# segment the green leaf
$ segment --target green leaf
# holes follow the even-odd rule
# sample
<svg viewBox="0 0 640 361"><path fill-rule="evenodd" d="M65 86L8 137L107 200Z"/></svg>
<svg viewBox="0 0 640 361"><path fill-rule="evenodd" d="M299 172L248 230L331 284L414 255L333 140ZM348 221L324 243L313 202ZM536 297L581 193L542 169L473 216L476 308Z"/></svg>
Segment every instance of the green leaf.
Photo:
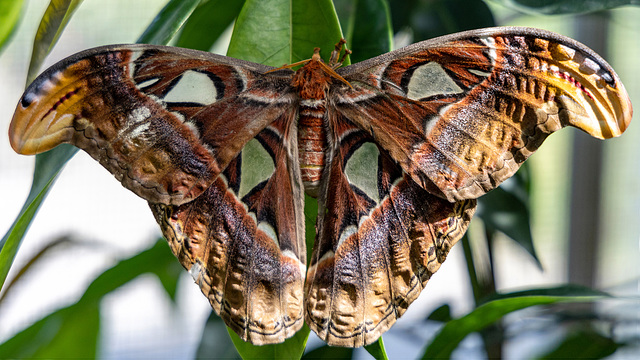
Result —
<svg viewBox="0 0 640 361"><path fill-rule="evenodd" d="M325 345L314 349L307 352L303 355L302 359L311 360L352 360L354 348L340 347L334 347Z"/></svg>
<svg viewBox="0 0 640 361"><path fill-rule="evenodd" d="M153 273L162 277L167 268L172 268L176 263L166 241L161 238L150 248L128 259L123 260L101 274L90 284L81 298L75 304L58 310L46 316L0 345L0 359L31 359L35 358L54 359L65 359L70 358L91 359L96 358L96 354L99 328L99 303L104 296L139 276L146 273Z"/></svg>
<svg viewBox="0 0 640 361"><path fill-rule="evenodd" d="M9 284L3 288L3 292L0 296L0 306L16 284L18 284L29 271L33 270L35 265L38 265L41 260L46 259L46 255L50 254L52 250L56 250L62 245L68 246L72 244L81 244L90 245L89 242L78 241L67 235L58 237L44 247L27 261L25 265L16 272L15 275Z"/></svg>
<svg viewBox="0 0 640 361"><path fill-rule="evenodd" d="M285 340L284 343L259 346L254 345L248 342L243 341L235 332L227 327L230 336L238 352L243 359L286 359L297 360L302 357L309 334L310 330L306 324L295 335Z"/></svg>
<svg viewBox="0 0 640 361"><path fill-rule="evenodd" d="M485 27L495 26L492 13L485 3L480 0L438 0L426 1L411 0L407 1L390 1L393 26L395 32L405 29L410 29L413 34L414 41L424 40L451 33Z"/></svg>
<svg viewBox="0 0 640 361"><path fill-rule="evenodd" d="M38 321L26 329L0 345L0 359L95 359L97 355L97 347L100 317L98 304L78 306L74 305L58 310Z"/></svg>
<svg viewBox="0 0 640 361"><path fill-rule="evenodd" d="M159 45L164 45L168 43L189 17L201 0L170 0L158 14L140 37L138 42L143 43Z"/></svg>
<svg viewBox="0 0 640 361"><path fill-rule="evenodd" d="M305 217L305 236L307 252L307 265L309 265L311 261L312 250L315 243L316 229L316 221L318 213L318 202L316 198L313 198L306 194L305 195L305 207L304 211Z"/></svg>
<svg viewBox="0 0 640 361"><path fill-rule="evenodd" d="M332 2L328 0L247 0L238 17L232 36L227 55L233 57L273 66L280 66L310 58L315 47L321 47L323 58L327 60L335 44L342 37L339 24Z"/></svg>
<svg viewBox="0 0 640 361"><path fill-rule="evenodd" d="M592 12L615 8L629 5L640 6L640 0L609 0L587 1L563 0L492 0L493 2L502 4L502 5L513 8L519 11L535 14L545 14L549 15L570 14Z"/></svg>
<svg viewBox="0 0 640 361"><path fill-rule="evenodd" d="M602 293L594 291L588 292L584 289L580 290L577 295L570 295L566 293L562 295L563 291L559 289L529 290L527 295L502 295L501 298L483 304L465 316L448 322L444 326L427 347L421 359L449 359L451 354L462 340L471 333L477 332L494 323L509 313L536 305L543 305L561 302L590 302L602 297Z"/></svg>
<svg viewBox="0 0 640 361"><path fill-rule="evenodd" d="M352 51L351 62L357 62L365 60L390 51L392 50L393 28L392 28L390 11L386 0L365 0L351 1L341 0L336 2L336 7L338 10L343 28L348 29L346 34L347 46Z"/></svg>
<svg viewBox="0 0 640 361"><path fill-rule="evenodd" d="M589 360L602 359L613 354L617 349L623 345L590 329L574 331L570 334L553 350L539 358L543 360L567 360L571 359L578 360Z"/></svg>
<svg viewBox="0 0 640 361"><path fill-rule="evenodd" d="M515 183L515 179L511 178L506 184L491 191L479 198L476 216L482 220L488 232L500 231L516 242L526 250L533 258L539 268L543 268L537 256L534 245L531 228L529 206L528 198L524 200L516 194L522 190L509 187Z"/></svg>
<svg viewBox="0 0 640 361"><path fill-rule="evenodd" d="M209 51L215 42L220 36L233 22L238 15L244 3L244 0L209 0L200 4L193 12L184 25L176 43L176 46L206 51Z"/></svg>
<svg viewBox="0 0 640 361"><path fill-rule="evenodd" d="M495 294L486 299L480 300L480 303L484 303L495 300L508 298L532 296L566 297L580 297L591 298L612 297L609 293L604 292L580 285L567 284L562 286L547 288L541 288L531 289L503 294Z"/></svg>
<svg viewBox="0 0 640 361"><path fill-rule="evenodd" d="M56 43L71 17L77 8L82 2L82 0L51 0L47 9L42 18L34 39L31 61L30 61L27 79L27 84L31 83L36 76L44 60Z"/></svg>
<svg viewBox="0 0 640 361"><path fill-rule="evenodd" d="M427 318L429 320L441 322L447 322L452 320L451 312L450 307L448 304L444 304L433 311Z"/></svg>
<svg viewBox="0 0 640 361"><path fill-rule="evenodd" d="M164 238L159 238L152 247L127 259L121 261L113 267L105 271L90 284L78 303L82 303L99 302L103 296L113 291L139 276L146 273L152 273L160 277L162 277L167 274L166 270L174 267L177 262Z"/></svg>
<svg viewBox="0 0 640 361"><path fill-rule="evenodd" d="M17 27L21 16L24 0L0 0L0 54Z"/></svg>
<svg viewBox="0 0 640 361"><path fill-rule="evenodd" d="M369 345L364 346L364 347L367 351L372 356L377 360L388 360L388 356L387 356L382 337L380 337L377 341Z"/></svg>
<svg viewBox="0 0 640 361"><path fill-rule="evenodd" d="M9 230L5 235L0 242L1 249L0 254L0 289L2 288L25 233L28 229L40 206L61 169L72 156L77 152L77 148L68 145L64 145L55 149L37 156L33 181L30 192L21 211Z"/></svg>
<svg viewBox="0 0 640 361"><path fill-rule="evenodd" d="M200 343L196 352L196 359L202 360L213 359L223 359L227 360L234 359L241 359L232 341L225 325L221 318L216 313L212 311L206 323L202 334Z"/></svg>

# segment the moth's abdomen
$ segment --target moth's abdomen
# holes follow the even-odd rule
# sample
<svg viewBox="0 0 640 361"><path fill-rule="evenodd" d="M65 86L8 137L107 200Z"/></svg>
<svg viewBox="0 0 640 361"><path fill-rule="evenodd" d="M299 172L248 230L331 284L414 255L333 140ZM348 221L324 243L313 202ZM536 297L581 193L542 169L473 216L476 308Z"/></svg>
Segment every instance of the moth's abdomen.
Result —
<svg viewBox="0 0 640 361"><path fill-rule="evenodd" d="M326 145L326 132L324 127L325 99L306 99L301 101L298 125L298 146L301 174L305 190L310 196L316 197L318 193L318 189L325 161L324 156Z"/></svg>

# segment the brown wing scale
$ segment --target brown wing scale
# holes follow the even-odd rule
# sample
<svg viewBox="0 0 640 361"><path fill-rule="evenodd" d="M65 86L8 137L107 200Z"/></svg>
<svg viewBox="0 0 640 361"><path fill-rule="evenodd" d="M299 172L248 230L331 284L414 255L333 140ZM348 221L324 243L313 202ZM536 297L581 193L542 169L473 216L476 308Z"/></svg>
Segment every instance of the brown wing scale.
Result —
<svg viewBox="0 0 640 361"><path fill-rule="evenodd" d="M13 149L24 154L34 154L48 150L62 143L69 143L86 151L112 173L123 185L149 201L179 205L198 196L257 133L284 112L292 110L292 99L286 97L287 77L269 76L270 82L264 81L262 73L271 68L252 63L231 61L227 58L207 53L167 47L132 45L96 48L75 55L60 62L41 75L29 86L17 108L10 129L10 138ZM195 99L190 102L172 101L188 97ZM184 94L189 87L203 90ZM200 78L193 78L193 74L202 74Z"/></svg>
<svg viewBox="0 0 640 361"><path fill-rule="evenodd" d="M252 164L241 159L252 155L243 150L205 192L193 201L177 206L150 203L151 208L174 253L208 298L213 308L241 338L258 345L282 342L299 330L303 322L303 279L306 269L306 252L302 219L303 199L300 174L294 154L288 152L297 146L281 136L290 129L294 119L289 115L285 115L256 136L260 146L268 150L270 162L273 158L273 173L263 181L250 180L252 169L242 169ZM248 187L243 182L250 182Z"/></svg>
<svg viewBox="0 0 640 361"><path fill-rule="evenodd" d="M357 347L374 342L400 317L418 296L432 274L436 272L452 247L464 234L475 209L476 200L466 200L452 203L432 195L414 182L382 149L378 148L364 132L352 128L340 141L328 169L319 206L318 231L305 286L306 308L306 320L312 330L330 345ZM373 164L361 164L354 154L365 147L373 158ZM364 167L375 184L368 185L359 178L357 167ZM349 127L344 124L338 128L344 129Z"/></svg>
<svg viewBox="0 0 640 361"><path fill-rule="evenodd" d="M338 71L357 89L352 91L345 87L343 92L336 92L336 110L369 133L403 168L421 186L452 201L479 197L515 173L521 163L529 157L551 133L567 125L577 127L598 138L607 138L621 134L628 126L632 111L628 96L620 80L608 64L585 46L565 37L538 29L518 28L498 28L463 33L419 43Z"/></svg>

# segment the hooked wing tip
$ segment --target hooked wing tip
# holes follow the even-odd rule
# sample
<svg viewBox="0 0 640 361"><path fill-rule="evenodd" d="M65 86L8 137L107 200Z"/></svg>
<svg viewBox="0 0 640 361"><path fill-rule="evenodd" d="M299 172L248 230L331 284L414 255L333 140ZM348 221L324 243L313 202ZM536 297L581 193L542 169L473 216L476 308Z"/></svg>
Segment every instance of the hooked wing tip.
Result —
<svg viewBox="0 0 640 361"><path fill-rule="evenodd" d="M76 88L71 89L71 80L64 78L59 72L51 76L43 74L28 87L17 106L9 128L9 138L12 148L19 154L31 155L40 153L49 150L62 143L68 142L71 138L73 133L73 115L64 110L78 99L75 95L80 91Z"/></svg>
<svg viewBox="0 0 640 361"><path fill-rule="evenodd" d="M633 114L630 98L624 86L615 72L607 63L596 55L585 53L576 53L572 59L560 63L559 68L550 67L552 77L556 77L555 84L564 91L565 99L560 100L568 114L567 124L578 128L599 139L605 139L619 136L628 128Z"/></svg>

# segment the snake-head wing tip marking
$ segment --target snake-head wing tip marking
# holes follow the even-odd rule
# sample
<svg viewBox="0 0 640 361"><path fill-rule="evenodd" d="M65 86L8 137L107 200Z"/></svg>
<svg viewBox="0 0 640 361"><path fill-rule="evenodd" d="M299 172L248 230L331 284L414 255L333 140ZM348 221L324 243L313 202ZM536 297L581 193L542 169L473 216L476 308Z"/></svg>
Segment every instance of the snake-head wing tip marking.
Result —
<svg viewBox="0 0 640 361"><path fill-rule="evenodd" d="M19 154L31 155L43 152L51 149L70 140L73 132L72 124L73 118L70 114L59 114L56 108L62 104L63 99L55 99L51 96L47 97L40 96L31 91L31 86L23 96L17 107L9 128L9 138L12 148ZM64 100L69 98L65 95Z"/></svg>
<svg viewBox="0 0 640 361"><path fill-rule="evenodd" d="M568 93L568 96L560 96L558 100L563 106L563 111L567 112L566 117L560 114L561 121L584 131L594 137L601 139L606 139L619 136L628 128L632 117L633 110L628 94L620 81L616 78L615 85L611 86L601 80L585 83L582 89L584 96L578 96L576 91Z"/></svg>
<svg viewBox="0 0 640 361"><path fill-rule="evenodd" d="M553 43L548 46L550 63L546 69L548 82L559 89L556 100L561 107L559 116L562 124L574 126L599 139L605 139L621 135L628 128L632 115L632 106L627 91L618 76L609 64L589 49L580 44L574 44L575 48L568 44Z"/></svg>

